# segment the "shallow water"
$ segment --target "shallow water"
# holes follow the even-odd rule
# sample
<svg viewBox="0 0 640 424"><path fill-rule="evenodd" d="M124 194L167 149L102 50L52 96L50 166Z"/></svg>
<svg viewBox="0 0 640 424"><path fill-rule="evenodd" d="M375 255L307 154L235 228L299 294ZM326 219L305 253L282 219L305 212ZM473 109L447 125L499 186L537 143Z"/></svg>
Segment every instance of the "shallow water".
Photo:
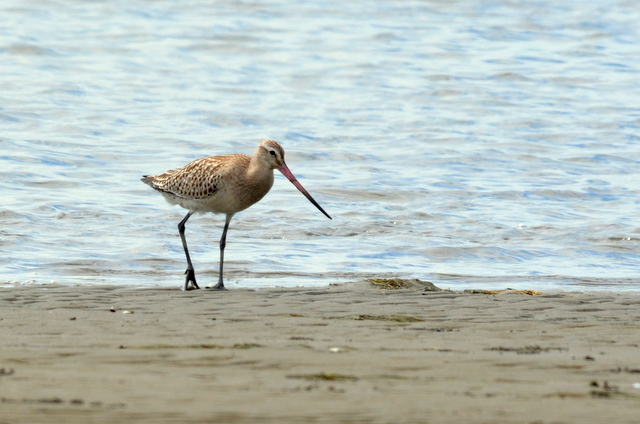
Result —
<svg viewBox="0 0 640 424"><path fill-rule="evenodd" d="M553 2L466 1L260 2L184 2L178 1L88 2L77 1L25 2L0 5L4 25L0 26L0 247L0 282L119 283L141 285L182 285L185 262L176 227L184 213L138 180L142 174L157 174L203 156L235 152L251 153L260 140L273 137L285 147L290 169L334 219L329 222L280 174L271 192L258 204L234 217L227 242L225 274L228 287L322 285L370 277L416 277L446 288L608 289L640 290L638 205L640 62L640 6L633 1ZM187 225L187 236L201 286L215 282L223 216L194 216Z"/></svg>

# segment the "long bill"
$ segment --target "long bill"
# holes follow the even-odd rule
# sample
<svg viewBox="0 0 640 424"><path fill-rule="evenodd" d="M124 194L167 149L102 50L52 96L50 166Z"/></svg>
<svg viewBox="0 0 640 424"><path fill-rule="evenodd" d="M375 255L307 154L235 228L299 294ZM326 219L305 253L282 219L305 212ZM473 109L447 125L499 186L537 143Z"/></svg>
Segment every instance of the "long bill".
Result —
<svg viewBox="0 0 640 424"><path fill-rule="evenodd" d="M330 219L332 219L330 215L320 206L306 190L298 181L294 176L285 163L283 163L279 170L284 176L288 178L301 193L314 205L326 216Z"/></svg>

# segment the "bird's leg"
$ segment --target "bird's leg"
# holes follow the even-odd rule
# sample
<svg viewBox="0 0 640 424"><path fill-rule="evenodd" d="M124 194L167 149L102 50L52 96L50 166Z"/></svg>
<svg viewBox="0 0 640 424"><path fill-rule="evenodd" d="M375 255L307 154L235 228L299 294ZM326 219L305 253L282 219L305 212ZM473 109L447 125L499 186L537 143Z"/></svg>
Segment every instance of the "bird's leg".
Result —
<svg viewBox="0 0 640 424"><path fill-rule="evenodd" d="M225 224L220 242L220 255L219 274L219 278L218 283L211 289L220 290L226 290L223 281L223 271L224 255L224 251L226 244L226 236L231 218L232 218L233 214L227 214L226 217Z"/></svg>
<svg viewBox="0 0 640 424"><path fill-rule="evenodd" d="M187 245L186 241L185 232L185 224L192 214L190 211L178 225L179 232L182 242L187 261L188 266L185 272L186 276L185 283L185 290L195 289L199 289L197 282L196 284L195 272L192 264ZM191 284L192 288L189 288Z"/></svg>

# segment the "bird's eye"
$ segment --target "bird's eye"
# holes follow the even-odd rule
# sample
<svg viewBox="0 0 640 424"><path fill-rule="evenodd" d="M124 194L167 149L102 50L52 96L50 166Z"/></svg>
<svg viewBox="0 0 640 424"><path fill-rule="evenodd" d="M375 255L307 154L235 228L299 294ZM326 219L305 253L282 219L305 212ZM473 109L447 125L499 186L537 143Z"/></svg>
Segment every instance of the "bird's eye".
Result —
<svg viewBox="0 0 640 424"><path fill-rule="evenodd" d="M275 156L276 156L276 152L273 150L271 150L269 151L270 155Z"/></svg>

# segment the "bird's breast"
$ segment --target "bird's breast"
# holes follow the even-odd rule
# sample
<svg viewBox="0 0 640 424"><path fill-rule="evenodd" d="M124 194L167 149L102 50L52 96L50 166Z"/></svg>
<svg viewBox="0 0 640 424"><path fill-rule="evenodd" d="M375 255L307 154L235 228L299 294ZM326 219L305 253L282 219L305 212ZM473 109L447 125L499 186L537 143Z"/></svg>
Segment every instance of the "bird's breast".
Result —
<svg viewBox="0 0 640 424"><path fill-rule="evenodd" d="M258 179L257 177L239 173L229 173L219 181L216 192L212 196L198 200L197 202L191 201L188 202L191 210L207 212L222 213L235 213L248 208L262 199L272 187L274 181L273 172L269 174L261 175Z"/></svg>

